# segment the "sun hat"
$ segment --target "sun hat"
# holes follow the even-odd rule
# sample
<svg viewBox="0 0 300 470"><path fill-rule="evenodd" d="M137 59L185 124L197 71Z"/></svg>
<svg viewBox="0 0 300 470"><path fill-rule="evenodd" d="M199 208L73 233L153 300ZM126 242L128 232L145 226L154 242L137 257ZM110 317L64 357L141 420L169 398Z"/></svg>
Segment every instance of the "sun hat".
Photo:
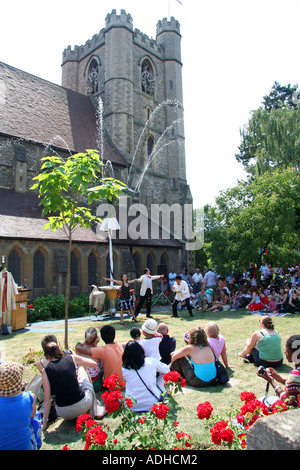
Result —
<svg viewBox="0 0 300 470"><path fill-rule="evenodd" d="M22 381L24 367L20 364L10 361L4 361L0 366L0 396L7 397L15 395L21 391L24 385Z"/></svg>
<svg viewBox="0 0 300 470"><path fill-rule="evenodd" d="M142 330L146 332L147 333L151 334L155 334L157 330L158 324L157 326L157 322L153 319L147 319L142 326Z"/></svg>

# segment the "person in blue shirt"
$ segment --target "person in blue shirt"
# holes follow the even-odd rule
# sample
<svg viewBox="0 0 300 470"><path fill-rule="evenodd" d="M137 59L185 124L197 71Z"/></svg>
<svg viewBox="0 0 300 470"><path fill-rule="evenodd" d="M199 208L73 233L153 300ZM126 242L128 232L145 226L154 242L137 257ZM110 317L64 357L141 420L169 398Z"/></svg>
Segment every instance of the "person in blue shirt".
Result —
<svg viewBox="0 0 300 470"><path fill-rule="evenodd" d="M37 449L36 441L32 432L31 423L31 419L36 416L36 396L31 392L22 392L24 385L22 381L24 367L20 364L10 361L3 361L0 365L0 450L33 450Z"/></svg>
<svg viewBox="0 0 300 470"><path fill-rule="evenodd" d="M216 383L217 373L215 363L215 357L212 349L209 345L207 335L202 327L191 329L188 340L188 344L182 348L172 353L171 352L172 361L170 365L170 371L175 370L178 372L187 380L188 384L194 387L203 387L214 384Z"/></svg>

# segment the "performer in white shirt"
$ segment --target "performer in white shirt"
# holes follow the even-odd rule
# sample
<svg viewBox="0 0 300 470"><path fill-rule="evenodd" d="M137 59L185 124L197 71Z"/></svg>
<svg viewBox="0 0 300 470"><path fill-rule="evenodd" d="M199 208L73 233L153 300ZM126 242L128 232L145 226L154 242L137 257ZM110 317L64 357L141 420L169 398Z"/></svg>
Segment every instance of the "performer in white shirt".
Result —
<svg viewBox="0 0 300 470"><path fill-rule="evenodd" d="M177 311L177 307L179 302L185 301L188 310L191 317L194 317L192 310L192 307L190 303L190 292L188 284L184 281L182 279L180 275L176 277L175 283L172 290L176 292L175 299L172 305L173 313L172 317L178 317Z"/></svg>
<svg viewBox="0 0 300 470"><path fill-rule="evenodd" d="M144 273L140 278L136 280L136 281L141 283L140 294L140 299L138 304L135 310L135 318L139 314L142 307L145 301L147 302L146 309L146 316L149 318L151 315L151 303L153 291L152 284L153 279L154 280L161 279L165 276L163 275L153 275L155 276L150 275L150 270L147 268L145 268Z"/></svg>

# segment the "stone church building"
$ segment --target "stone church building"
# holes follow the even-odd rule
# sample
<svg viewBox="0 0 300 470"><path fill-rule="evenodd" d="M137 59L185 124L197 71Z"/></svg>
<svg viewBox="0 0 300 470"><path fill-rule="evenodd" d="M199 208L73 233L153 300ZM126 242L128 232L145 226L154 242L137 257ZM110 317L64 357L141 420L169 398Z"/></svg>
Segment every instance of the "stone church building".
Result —
<svg viewBox="0 0 300 470"><path fill-rule="evenodd" d="M133 191L129 204L143 204L149 211L153 204L181 205L192 204L192 198L186 178L182 93L182 74L180 25L174 18L158 21L154 40L133 27L132 17L123 10L118 15L114 9L105 19L105 26L82 46L66 47L62 55L62 84L59 86L0 62L0 255L5 257L6 266L20 285L28 285L31 297L64 292L66 272L67 240L63 231L45 230L37 194L30 189L33 183L32 179L39 171L41 158L48 155L59 155L65 159L71 154L93 148L99 150L105 164L105 174L121 180ZM113 240L114 258L114 277L119 278L124 271L130 279L140 275L145 267L149 267L152 273L168 273L173 266L178 273L185 266L193 269L193 252L186 251L184 241L180 237L164 236L162 228L157 239L150 236L150 232L136 239L119 239ZM71 294L89 293L91 284L101 285L103 276L108 275L108 242L97 237L96 229L77 228L73 237L71 264Z"/></svg>

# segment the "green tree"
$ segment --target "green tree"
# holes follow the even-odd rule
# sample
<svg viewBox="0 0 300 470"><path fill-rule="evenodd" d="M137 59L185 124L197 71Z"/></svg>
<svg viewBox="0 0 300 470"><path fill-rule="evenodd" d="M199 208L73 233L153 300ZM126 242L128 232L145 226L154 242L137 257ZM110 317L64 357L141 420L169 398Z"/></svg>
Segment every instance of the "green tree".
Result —
<svg viewBox="0 0 300 470"><path fill-rule="evenodd" d="M292 109L298 109L298 105L294 97L297 92L298 85L291 86L289 83L286 87L281 85L275 81L269 94L263 97L263 101L262 103L265 109L269 111L272 109L281 108L284 106L288 107Z"/></svg>
<svg viewBox="0 0 300 470"><path fill-rule="evenodd" d="M300 255L298 251L300 239L299 227L300 189L300 178L294 169L274 169L254 178L250 183L243 182L234 188L223 191L216 200L216 206L211 208L208 213L211 229L205 235L205 241L209 243L208 251L212 261L228 270L242 269L258 258L261 249L269 246L268 262L272 263L279 262L285 262L292 263L300 261Z"/></svg>
<svg viewBox="0 0 300 470"><path fill-rule="evenodd" d="M70 267L72 244L72 235L77 226L90 228L95 223L102 220L92 214L91 208L93 204L105 198L110 201L116 200L126 187L123 183L112 178L102 179L101 172L103 164L96 150L86 150L86 153L77 153L64 160L57 156L43 157L40 173L32 179L38 182L32 186L32 190L38 189L40 203L43 207L42 216L48 218L48 222L44 228L50 228L55 231L60 228L64 230L68 238L68 246L65 313L65 347L68 348L68 310L70 291ZM93 191L89 191L93 185Z"/></svg>
<svg viewBox="0 0 300 470"><path fill-rule="evenodd" d="M289 107L273 108L270 111L261 107L258 110L254 111L248 123L241 131L241 143L239 147L239 152L236 156L236 159L243 164L250 176L260 175L274 168L294 168L300 174L300 109L290 109Z"/></svg>

